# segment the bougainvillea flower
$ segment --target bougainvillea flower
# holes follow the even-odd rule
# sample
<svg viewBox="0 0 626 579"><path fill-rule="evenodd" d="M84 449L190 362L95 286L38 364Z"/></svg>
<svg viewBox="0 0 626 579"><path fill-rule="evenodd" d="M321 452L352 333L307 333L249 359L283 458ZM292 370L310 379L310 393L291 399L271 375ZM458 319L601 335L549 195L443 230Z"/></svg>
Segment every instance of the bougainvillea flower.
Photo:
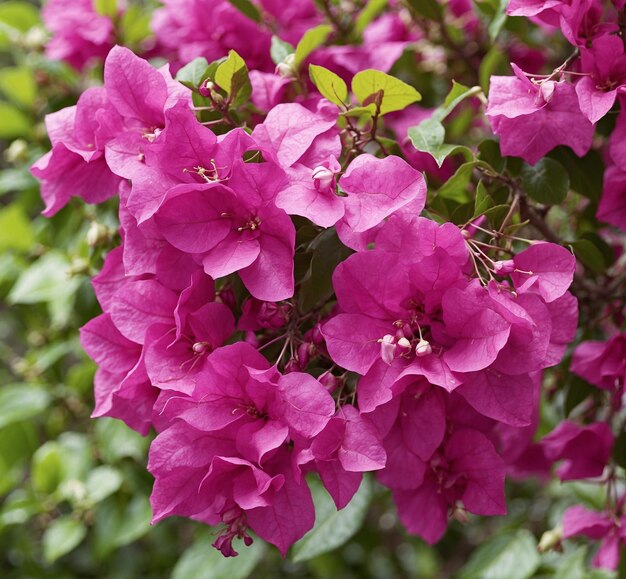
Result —
<svg viewBox="0 0 626 579"><path fill-rule="evenodd" d="M495 133L499 136L502 154L509 156L517 156L534 165L547 153L558 145L567 145L579 156L585 155L591 146L594 132L593 125L581 112L574 86L566 81L547 80L537 84L527 78L522 71L513 65L516 76L495 76L491 78L488 107L486 112Z"/></svg>
<svg viewBox="0 0 626 579"><path fill-rule="evenodd" d="M612 451L614 438L609 425L603 422L599 422L586 426L580 426L570 421L562 421L555 430L541 440L541 444L547 457L554 462L561 460L565 461L557 470L557 474L562 481L597 477L602 474Z"/></svg>
<svg viewBox="0 0 626 579"><path fill-rule="evenodd" d="M599 388L620 393L626 383L626 333L614 335L609 341L586 341L577 346L573 354L571 366L571 371Z"/></svg>

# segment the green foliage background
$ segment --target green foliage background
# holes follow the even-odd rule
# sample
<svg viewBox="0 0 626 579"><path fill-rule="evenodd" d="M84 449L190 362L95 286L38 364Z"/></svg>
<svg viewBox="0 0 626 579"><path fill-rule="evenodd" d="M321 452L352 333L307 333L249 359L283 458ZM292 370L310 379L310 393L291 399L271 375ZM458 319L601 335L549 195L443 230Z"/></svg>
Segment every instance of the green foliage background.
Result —
<svg viewBox="0 0 626 579"><path fill-rule="evenodd" d="M182 519L167 520L151 528L149 498L152 481L146 469L149 442L113 419L92 420L94 364L83 353L78 342L78 328L100 312L89 283L102 264L103 250L117 242L115 201L94 208L75 200L50 220L39 215L43 205L28 166L48 149L43 115L74 103L82 90L98 81L98 69L89 77L79 76L62 64L49 62L42 55L44 33L36 3L12 1L0 3L0 336L0 577L7 579L46 578L112 578L237 579L247 577L436 578L499 579L611 577L609 573L587 571L587 546L568 546L564 553L539 554L536 547L543 530L556 526L565 507L577 501L601 508L604 502L598 488L581 484L514 485L509 488L509 516L498 519L471 519L467 524L453 523L444 540L433 549L401 530L388 494L368 478L348 509L337 514L326 492L312 480L318 519L315 529L293 548L286 561L259 539L236 559L225 559L209 545L214 539L211 529ZM128 45L140 41L147 32L147 14L139 4L125 30ZM428 102L442 102L448 87L426 73L417 84ZM548 430L560 417L548 406L544 406L543 429ZM434 2L412 3L423 9L438 9ZM466 130L461 125L448 131L453 136ZM496 70L499 54L494 53L489 61Z"/></svg>

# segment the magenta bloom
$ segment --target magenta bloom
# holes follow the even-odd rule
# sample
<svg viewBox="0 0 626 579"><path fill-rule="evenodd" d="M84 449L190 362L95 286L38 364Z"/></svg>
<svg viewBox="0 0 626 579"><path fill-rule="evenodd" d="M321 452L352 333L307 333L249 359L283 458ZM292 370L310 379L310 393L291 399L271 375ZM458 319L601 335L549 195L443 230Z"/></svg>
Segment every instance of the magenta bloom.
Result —
<svg viewBox="0 0 626 579"><path fill-rule="evenodd" d="M180 251L197 255L206 273L216 279L237 272L253 296L260 300L275 301L290 298L294 290L293 267L295 229L287 214L274 204L275 193L283 187L283 172L271 163L244 163L240 160L227 187L219 183L180 185L170 189L163 203L155 215L157 227L166 240Z"/></svg>
<svg viewBox="0 0 626 579"><path fill-rule="evenodd" d="M534 84L517 66L512 65L516 76L508 77L495 76L491 78L487 115L494 131L500 138L500 144L503 155L520 157L532 164L536 163L547 153L558 145L567 145L579 156L586 155L591 145L594 132L593 126L581 111L574 86L566 81L557 82L552 80Z"/></svg>
<svg viewBox="0 0 626 579"><path fill-rule="evenodd" d="M41 181L41 194L46 204L43 214L47 216L53 215L66 205L72 196L79 196L89 203L99 203L117 194L122 180L112 173L105 160L103 140L99 136L100 123L95 112L106 106L107 100L105 88L91 88L84 92L79 99L77 105L46 116L46 125L52 145L52 150L39 159L31 168L32 174Z"/></svg>
<svg viewBox="0 0 626 579"><path fill-rule="evenodd" d="M565 461L557 470L558 477L563 481L597 477L601 475L611 455L614 439L609 425L603 422L594 423L588 426L580 426L568 421L562 421L555 430L541 440L541 444L547 457L553 462L561 460Z"/></svg>
<svg viewBox="0 0 626 579"><path fill-rule="evenodd" d="M626 542L626 516L617 517L609 512L600 513L589 510L582 506L577 505L569 508L563 515L563 535L565 539L581 535L594 540L601 540L600 547L595 556L592 563L594 567L616 570L620 560L620 551Z"/></svg>
<svg viewBox="0 0 626 579"><path fill-rule="evenodd" d="M176 416L178 420L155 440L151 448L149 469L155 475L155 486L151 499L156 521L174 514L188 516L211 524L224 523L227 527L215 545L226 555L233 555L232 540L237 536L245 539L247 526L278 547L284 555L291 544L312 527L314 519L313 505L305 480L292 468L288 443L292 440L311 439L325 428L334 413L334 401L321 384L310 375L294 372L283 376L248 344L239 343L216 350L191 397L178 396L165 399L160 414Z"/></svg>
<svg viewBox="0 0 626 579"><path fill-rule="evenodd" d="M114 27L111 19L98 13L95 9L93 0L48 0L42 10L42 15L45 25L52 33L52 37L46 47L46 57L53 60L63 60L80 71L95 60L103 60L114 44Z"/></svg>
<svg viewBox="0 0 626 579"><path fill-rule="evenodd" d="M574 351L570 370L599 388L621 394L626 383L626 333L616 335L606 342L600 341L584 341Z"/></svg>
<svg viewBox="0 0 626 579"><path fill-rule="evenodd" d="M467 511L481 515L506 515L504 491L505 465L488 439L477 430L456 430L443 444L441 448L423 467L423 479L413 488L392 488L400 519L408 531L421 537L430 544L437 542L445 532L450 511L456 510L459 500Z"/></svg>

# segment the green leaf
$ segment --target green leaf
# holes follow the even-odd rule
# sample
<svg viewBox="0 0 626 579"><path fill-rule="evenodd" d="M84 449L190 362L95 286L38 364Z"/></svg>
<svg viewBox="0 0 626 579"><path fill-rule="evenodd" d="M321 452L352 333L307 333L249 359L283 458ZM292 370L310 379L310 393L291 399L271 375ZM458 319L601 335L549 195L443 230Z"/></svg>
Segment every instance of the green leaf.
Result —
<svg viewBox="0 0 626 579"><path fill-rule="evenodd" d="M319 481L311 480L311 488L315 507L316 517L315 526L300 540L293 547L293 562L303 562L338 548L346 543L359 529L363 523L373 495L371 480L365 476L359 489L350 502L344 509L338 512L332 499Z"/></svg>
<svg viewBox="0 0 626 579"><path fill-rule="evenodd" d="M200 85L208 76L209 62L203 57L198 57L180 69L176 75L176 80L191 89L197 89Z"/></svg>
<svg viewBox="0 0 626 579"><path fill-rule="evenodd" d="M65 256L58 252L51 251L43 256L22 273L8 296L8 302L13 303L28 304L66 299L68 295L72 295L78 285L78 280L68 277L69 262Z"/></svg>
<svg viewBox="0 0 626 579"><path fill-rule="evenodd" d="M138 45L152 34L150 22L151 20L151 12L138 4L134 3L129 5L127 9L123 13L120 24L121 37L123 41L121 44L128 46L134 46Z"/></svg>
<svg viewBox="0 0 626 579"><path fill-rule="evenodd" d="M191 547L187 549L174 567L171 579L247 579L261 559L266 549L266 545L262 540L255 538L253 544L248 548L241 541L233 545L239 556L226 558L216 549L212 545L216 538L208 532L204 532L196 539Z"/></svg>
<svg viewBox="0 0 626 579"><path fill-rule="evenodd" d="M12 384L0 388L0 428L22 420L33 418L46 409L50 401L50 395L43 388L26 384Z"/></svg>
<svg viewBox="0 0 626 579"><path fill-rule="evenodd" d="M37 87L32 69L23 66L21 67L6 67L0 70L0 90L11 100L18 105L29 107L33 105L37 94Z"/></svg>
<svg viewBox="0 0 626 579"><path fill-rule="evenodd" d="M274 35L271 40L271 44L270 53L273 62L277 65L285 61L289 55L295 53L295 48L289 43L280 39L278 36Z"/></svg>
<svg viewBox="0 0 626 579"><path fill-rule="evenodd" d="M64 463L63 450L57 441L48 441L38 449L33 456L31 468L31 483L35 492L43 494L50 494L56 490L64 478Z"/></svg>
<svg viewBox="0 0 626 579"><path fill-rule="evenodd" d="M443 9L437 0L408 0L408 4L420 15L428 19L438 21L442 21L443 17Z"/></svg>
<svg viewBox="0 0 626 579"><path fill-rule="evenodd" d="M11 249L21 251L26 251L31 250L35 242L35 237L31 223L22 208L18 205L12 204L0 211L0 252Z"/></svg>
<svg viewBox="0 0 626 579"><path fill-rule="evenodd" d="M483 161L492 167L497 173L501 173L504 169L506 164L506 159L501 154L498 141L492 139L486 139L478 145L479 154L478 156L479 160Z"/></svg>
<svg viewBox="0 0 626 579"><path fill-rule="evenodd" d="M458 168L454 175L443 184L437 192L437 196L455 201L459 203L465 203L471 200L468 192L468 188L473 170L480 163L474 161L465 163Z"/></svg>
<svg viewBox="0 0 626 579"><path fill-rule="evenodd" d="M295 50L294 63L296 70L299 68L302 63L313 51L326 42L326 41L333 29L331 25L323 24L307 30L297 45Z"/></svg>
<svg viewBox="0 0 626 579"><path fill-rule="evenodd" d="M439 121L443 121L461 102L482 92L482 90L479 86L469 87L465 86L453 80L453 85L442 106L435 109L432 115L433 118Z"/></svg>
<svg viewBox="0 0 626 579"><path fill-rule="evenodd" d="M100 418L96 421L95 430L95 435L98 446L104 460L110 463L114 463L128 457L138 460L142 460L145 455L149 444L149 440L132 430L124 423L116 419L108 418Z"/></svg>
<svg viewBox="0 0 626 579"><path fill-rule="evenodd" d="M489 38L492 44L496 39L499 35L507 20L506 9L508 4L508 0L499 0L497 10L493 18L488 27Z"/></svg>
<svg viewBox="0 0 626 579"><path fill-rule="evenodd" d="M616 577L616 573L605 569L594 569L590 567L590 563L587 559L587 547L583 546L571 553L562 555L559 562L560 563L553 576L553 579L611 579Z"/></svg>
<svg viewBox="0 0 626 579"><path fill-rule="evenodd" d="M388 5L388 0L369 0L364 8L359 12L354 25L354 31L357 35L361 36L367 27Z"/></svg>
<svg viewBox="0 0 626 579"><path fill-rule="evenodd" d="M43 545L44 557L48 563L52 563L62 556L68 553L77 547L86 536L87 529L83 523L67 516L56 519L46 531L43 536Z"/></svg>
<svg viewBox="0 0 626 579"><path fill-rule="evenodd" d="M593 201L599 201L602 189L604 168L604 164L599 152L595 150L591 150L588 154L580 159L569 147L561 146L550 153L550 156L562 164L567 171L570 179L570 185L573 190Z"/></svg>
<svg viewBox="0 0 626 579"><path fill-rule="evenodd" d="M252 89L248 74L248 69L245 62L236 51L230 50L227 59L217 67L215 74L215 81L219 87L223 89L228 95L232 105L236 107L248 101L252 92Z"/></svg>
<svg viewBox="0 0 626 579"><path fill-rule="evenodd" d="M577 259L585 265L590 270L597 273L603 273L606 269L606 265L604 257L602 253L592 242L587 239L580 239L571 243L572 248Z"/></svg>
<svg viewBox="0 0 626 579"><path fill-rule="evenodd" d="M479 82L482 89L485 94L488 94L489 90L491 76L498 74L507 75L509 69L508 58L504 55L500 46L496 45L490 48L490 49L482 60L479 67Z"/></svg>
<svg viewBox="0 0 626 579"><path fill-rule="evenodd" d="M524 164L521 171L522 185L527 194L538 202L549 205L559 204L563 202L569 190L569 177L565 169L561 164L554 160L549 158L543 158L534 166Z"/></svg>
<svg viewBox="0 0 626 579"><path fill-rule="evenodd" d="M408 135L413 145L417 150L428 153L434 158L440 168L446 159L450 154L463 153L468 161L473 159L473 153L466 147L460 145L448 144L443 143L445 136L445 130L442 124L434 118L430 118L423 121L417 126L409 128Z"/></svg>
<svg viewBox="0 0 626 579"><path fill-rule="evenodd" d="M117 491L121 486L123 479L121 473L113 467L104 465L96 468L89 473L86 482L86 489L89 500L93 503L98 503Z"/></svg>
<svg viewBox="0 0 626 579"><path fill-rule="evenodd" d="M17 191L23 192L29 189L37 186L37 182L27 169L24 167L17 168L5 169L0 172L0 196L8 192Z"/></svg>
<svg viewBox="0 0 626 579"><path fill-rule="evenodd" d="M368 69L358 73L353 77L352 84L352 90L361 105L369 105L368 100L374 98L377 93L381 92L380 105L380 116L390 112L402 110L414 102L421 100L421 95L415 88L396 78L374 69Z"/></svg>
<svg viewBox="0 0 626 579"><path fill-rule="evenodd" d="M94 7L97 13L112 18L117 16L118 10L117 4L117 0L94 0Z"/></svg>
<svg viewBox="0 0 626 579"><path fill-rule="evenodd" d="M27 463L38 446L38 435L34 422L30 421L14 422L0 430L0 496L23 483L24 479L24 472Z"/></svg>
<svg viewBox="0 0 626 579"><path fill-rule="evenodd" d="M5 102L0 102L0 139L12 139L20 137L28 137L31 133L31 120L21 111L17 108Z"/></svg>
<svg viewBox="0 0 626 579"><path fill-rule="evenodd" d="M536 548L536 541L531 532L523 528L516 531L500 533L483 543L472 555L468 563L460 572L459 579L529 579L539 567L541 560Z"/></svg>
<svg viewBox="0 0 626 579"><path fill-rule="evenodd" d="M309 270L301 284L300 298L302 310L306 312L319 303L323 303L333 294L332 275L336 266L353 252L339 241L335 230L331 228L320 233L310 246L313 254Z"/></svg>
<svg viewBox="0 0 626 579"><path fill-rule="evenodd" d="M95 522L95 546L98 556L102 558L118 548L130 544L148 533L152 516L151 507L147 496L136 496L129 504L123 507L109 501L100 504L97 508Z"/></svg>
<svg viewBox="0 0 626 579"><path fill-rule="evenodd" d="M5 46L15 41L15 35L27 32L33 27L40 23L40 19L38 10L34 5L27 2L9 1L0 3L0 46Z"/></svg>
<svg viewBox="0 0 626 579"><path fill-rule="evenodd" d="M261 22L261 14L258 8L249 0L228 0L230 4L234 6L237 10L253 21L258 23Z"/></svg>
<svg viewBox="0 0 626 579"><path fill-rule="evenodd" d="M348 102L348 89L346 84L342 78L324 67L311 64L309 67L309 75L312 81L323 96L330 101L339 106L345 106Z"/></svg>
<svg viewBox="0 0 626 579"><path fill-rule="evenodd" d="M371 104L365 107L352 107L348 110L341 113L343 116L350 117L364 117L369 118L373 117L376 111L376 105Z"/></svg>
<svg viewBox="0 0 626 579"><path fill-rule="evenodd" d="M474 208L473 217L475 218L485 213L489 209L493 206L493 201L488 192L482 180L478 184L476 190L476 194L474 204Z"/></svg>

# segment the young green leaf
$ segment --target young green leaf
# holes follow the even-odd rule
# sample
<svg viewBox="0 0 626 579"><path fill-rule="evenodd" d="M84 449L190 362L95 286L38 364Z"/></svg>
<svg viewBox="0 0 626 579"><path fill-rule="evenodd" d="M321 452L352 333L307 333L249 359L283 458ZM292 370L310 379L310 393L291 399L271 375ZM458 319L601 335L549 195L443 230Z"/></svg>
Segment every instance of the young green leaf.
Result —
<svg viewBox="0 0 626 579"><path fill-rule="evenodd" d="M311 53L325 42L333 29L331 25L322 24L310 29L305 33L295 49L294 64L297 70L302 63Z"/></svg>
<svg viewBox="0 0 626 579"><path fill-rule="evenodd" d="M311 80L315 85L320 93L328 100L339 106L344 106L348 101L348 89L346 83L337 75L324 67L311 64L309 67L309 73Z"/></svg>
<svg viewBox="0 0 626 579"><path fill-rule="evenodd" d="M252 90L248 74L248 69L245 62L236 51L230 50L227 59L217 67L215 74L215 81L219 87L223 89L227 94L232 105L236 107L244 103L249 100Z"/></svg>
<svg viewBox="0 0 626 579"><path fill-rule="evenodd" d="M365 7L360 11L356 19L354 27L354 32L361 36L367 27L388 5L388 0L369 0Z"/></svg>
<svg viewBox="0 0 626 579"><path fill-rule="evenodd" d="M203 57L198 57L180 69L176 75L176 80L191 89L197 89L200 85L208 76L207 72L209 67L208 61Z"/></svg>
<svg viewBox="0 0 626 579"><path fill-rule="evenodd" d="M282 40L277 36L273 35L271 40L271 44L270 53L273 62L277 65L285 61L287 57L295 52L295 48L289 43Z"/></svg>
<svg viewBox="0 0 626 579"><path fill-rule="evenodd" d="M421 95L415 88L396 78L374 69L367 69L356 74L352 81L352 90L360 104L367 105L368 99L372 99L380 91L381 95L379 108L381 116L390 112L402 110L414 102L421 100Z"/></svg>

